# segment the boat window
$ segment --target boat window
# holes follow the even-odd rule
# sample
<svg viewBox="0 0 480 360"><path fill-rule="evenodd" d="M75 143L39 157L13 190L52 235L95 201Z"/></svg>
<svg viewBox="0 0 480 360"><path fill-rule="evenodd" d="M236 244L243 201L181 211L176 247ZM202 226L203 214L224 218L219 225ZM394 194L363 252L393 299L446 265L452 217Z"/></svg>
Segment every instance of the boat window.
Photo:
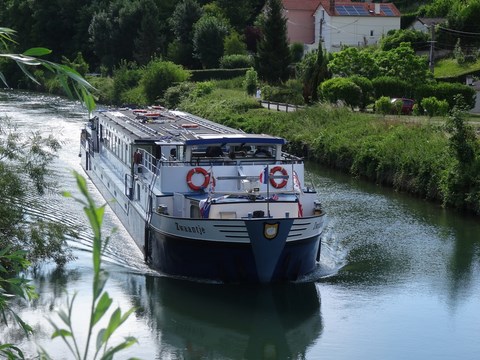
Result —
<svg viewBox="0 0 480 360"><path fill-rule="evenodd" d="M272 157L272 147L260 145L257 145L253 156L256 157Z"/></svg>
<svg viewBox="0 0 480 360"><path fill-rule="evenodd" d="M224 155L223 152L222 148L219 146L208 146L206 150L205 155L208 157L221 157Z"/></svg>

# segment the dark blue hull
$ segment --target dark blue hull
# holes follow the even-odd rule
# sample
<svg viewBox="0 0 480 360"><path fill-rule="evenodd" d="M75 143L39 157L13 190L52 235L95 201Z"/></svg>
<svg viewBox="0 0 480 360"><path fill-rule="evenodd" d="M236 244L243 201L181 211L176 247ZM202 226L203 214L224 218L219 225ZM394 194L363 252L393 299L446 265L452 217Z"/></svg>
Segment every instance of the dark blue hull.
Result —
<svg viewBox="0 0 480 360"><path fill-rule="evenodd" d="M214 241L200 241L154 232L152 236L151 247L151 265L164 273L177 276L226 282L265 282L265 274L259 273L262 271L257 265L252 245L248 243L234 243ZM272 274L268 276L268 282L285 281L292 281L313 271L317 264L316 259L320 252L320 234L307 239L287 242L280 253Z"/></svg>

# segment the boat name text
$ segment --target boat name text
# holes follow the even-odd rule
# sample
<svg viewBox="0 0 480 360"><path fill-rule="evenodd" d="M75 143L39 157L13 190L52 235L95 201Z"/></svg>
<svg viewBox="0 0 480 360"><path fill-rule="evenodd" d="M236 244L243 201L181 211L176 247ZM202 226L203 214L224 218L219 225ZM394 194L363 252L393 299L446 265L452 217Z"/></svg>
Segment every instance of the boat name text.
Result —
<svg viewBox="0 0 480 360"><path fill-rule="evenodd" d="M206 231L205 228L197 225L198 226L190 226L182 225L176 222L175 224L177 230L183 232L201 234L199 235L205 234Z"/></svg>

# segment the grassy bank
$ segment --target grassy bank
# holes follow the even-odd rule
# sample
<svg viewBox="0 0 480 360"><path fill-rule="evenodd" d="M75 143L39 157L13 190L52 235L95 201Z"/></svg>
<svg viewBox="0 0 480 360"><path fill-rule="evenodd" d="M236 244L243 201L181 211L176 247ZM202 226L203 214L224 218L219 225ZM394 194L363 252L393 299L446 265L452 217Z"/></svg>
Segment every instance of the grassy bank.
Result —
<svg viewBox="0 0 480 360"><path fill-rule="evenodd" d="M289 150L326 165L380 184L449 206L480 213L480 187L478 183L479 163L478 154L469 168L460 166L444 126L444 121L432 121L425 117L412 121L400 116L384 117L374 114L354 113L345 108L337 108L327 105L319 105L290 113L277 112L261 108L257 102L240 91L229 89L217 89L210 94L194 100L186 100L180 105L182 109L236 128L241 128L248 132L268 133L285 137L289 140Z"/></svg>

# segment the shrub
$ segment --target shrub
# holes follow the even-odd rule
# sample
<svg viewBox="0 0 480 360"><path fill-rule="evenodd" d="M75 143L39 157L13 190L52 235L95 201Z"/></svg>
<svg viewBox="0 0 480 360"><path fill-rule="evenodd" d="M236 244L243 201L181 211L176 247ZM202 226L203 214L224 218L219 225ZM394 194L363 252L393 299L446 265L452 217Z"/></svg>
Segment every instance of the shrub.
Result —
<svg viewBox="0 0 480 360"><path fill-rule="evenodd" d="M372 80L373 91L377 99L383 96L387 96L393 98L405 96L411 98L411 86L406 82L400 79L393 77L386 76L382 76L376 78Z"/></svg>
<svg viewBox="0 0 480 360"><path fill-rule="evenodd" d="M368 78L356 75L348 78L352 81L357 85L359 86L362 92L361 99L361 103L360 105L361 109L365 109L370 102L370 100L373 94L373 87L372 83Z"/></svg>
<svg viewBox="0 0 480 360"><path fill-rule="evenodd" d="M87 74L89 70L89 66L88 64L83 57L81 52L78 52L74 60L70 61L67 57L63 56L62 59L62 63L70 67L76 71L83 77Z"/></svg>
<svg viewBox="0 0 480 360"><path fill-rule="evenodd" d="M361 88L357 85L351 80L347 78L333 78L323 82L320 87L322 98L332 103L337 103L339 100L344 102L352 108L361 104L362 92Z"/></svg>
<svg viewBox="0 0 480 360"><path fill-rule="evenodd" d="M375 112L384 115L388 114L392 112L392 107L391 100L389 97L383 96L376 100L375 103Z"/></svg>
<svg viewBox="0 0 480 360"><path fill-rule="evenodd" d="M254 61L251 55L233 54L235 55L227 55L223 56L220 60L220 68L226 69L230 69L245 68L251 67L254 65Z"/></svg>
<svg viewBox="0 0 480 360"><path fill-rule="evenodd" d="M164 61L156 59L151 61L147 66L142 76L141 83L143 86L146 98L149 103L153 103L163 96L165 91L174 84L188 80L191 74L181 66L169 61Z"/></svg>
<svg viewBox="0 0 480 360"><path fill-rule="evenodd" d="M438 116L438 115L443 116L447 114L449 106L447 101L445 100L439 100L435 97L430 97L422 99L421 104L422 107L426 112L429 117Z"/></svg>
<svg viewBox="0 0 480 360"><path fill-rule="evenodd" d="M188 98L191 93L196 86L192 83L188 82L184 82L177 85L170 87L165 91L164 96L162 100L162 104L169 109L173 109L177 107L184 99Z"/></svg>
<svg viewBox="0 0 480 360"><path fill-rule="evenodd" d="M142 76L141 70L137 67L136 63L130 62L122 61L119 66L120 67L114 69L113 74L113 91L112 95L113 99L113 103L118 105L123 102L122 97L123 93L133 88L137 87L139 83Z"/></svg>
<svg viewBox="0 0 480 360"><path fill-rule="evenodd" d="M206 95L212 93L215 87L214 83L211 81L204 81L206 82L201 82L196 84L194 90L193 88L193 92L191 92L192 96L199 97L205 96Z"/></svg>
<svg viewBox="0 0 480 360"><path fill-rule="evenodd" d="M258 75L256 71L252 67L247 71L245 75L245 79L243 85L248 95L254 95L256 91L258 84Z"/></svg>
<svg viewBox="0 0 480 360"><path fill-rule="evenodd" d="M290 45L290 51L293 64L294 63L296 63L302 60L304 53L304 47L303 43L295 42Z"/></svg>
<svg viewBox="0 0 480 360"><path fill-rule="evenodd" d="M446 100L448 103L450 111L455 105L455 99L458 94L462 96L467 107L469 110L475 106L475 98L476 94L475 90L471 87L460 83L453 83L441 82L436 84L427 84L420 86L415 89L415 98L421 105L421 99L434 96L439 100Z"/></svg>

